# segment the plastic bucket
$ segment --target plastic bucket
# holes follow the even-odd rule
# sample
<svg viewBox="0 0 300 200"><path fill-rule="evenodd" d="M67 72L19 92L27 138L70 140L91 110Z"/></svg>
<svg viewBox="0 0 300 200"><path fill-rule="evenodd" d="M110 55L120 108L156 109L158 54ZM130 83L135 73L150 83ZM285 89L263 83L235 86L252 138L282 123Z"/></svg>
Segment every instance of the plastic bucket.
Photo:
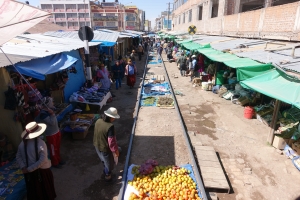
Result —
<svg viewBox="0 0 300 200"><path fill-rule="evenodd" d="M254 114L254 109L252 107L246 106L244 109L244 117L247 119L252 119L252 118Z"/></svg>

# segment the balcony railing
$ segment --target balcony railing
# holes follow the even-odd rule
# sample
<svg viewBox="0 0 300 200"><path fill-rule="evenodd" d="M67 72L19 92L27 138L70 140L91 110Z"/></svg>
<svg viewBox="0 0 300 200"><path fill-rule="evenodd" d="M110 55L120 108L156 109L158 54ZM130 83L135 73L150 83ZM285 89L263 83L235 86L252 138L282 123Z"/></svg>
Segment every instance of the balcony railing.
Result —
<svg viewBox="0 0 300 200"><path fill-rule="evenodd" d="M82 21L80 22L85 21L90 21L90 18L79 18L79 21Z"/></svg>
<svg viewBox="0 0 300 200"><path fill-rule="evenodd" d="M53 9L41 9L47 12L53 12Z"/></svg>
<svg viewBox="0 0 300 200"><path fill-rule="evenodd" d="M50 22L54 22L54 18L48 18L49 23Z"/></svg>
<svg viewBox="0 0 300 200"><path fill-rule="evenodd" d="M53 12L60 13L65 13L65 9L54 9Z"/></svg>
<svg viewBox="0 0 300 200"><path fill-rule="evenodd" d="M78 18L67 18L67 21L78 21Z"/></svg>
<svg viewBox="0 0 300 200"><path fill-rule="evenodd" d="M65 18L55 18L55 21L58 22L64 22L68 20Z"/></svg>
<svg viewBox="0 0 300 200"><path fill-rule="evenodd" d="M66 9L66 12L70 13L74 13L78 12L78 9Z"/></svg>
<svg viewBox="0 0 300 200"><path fill-rule="evenodd" d="M78 12L83 13L89 13L89 9L78 9Z"/></svg>

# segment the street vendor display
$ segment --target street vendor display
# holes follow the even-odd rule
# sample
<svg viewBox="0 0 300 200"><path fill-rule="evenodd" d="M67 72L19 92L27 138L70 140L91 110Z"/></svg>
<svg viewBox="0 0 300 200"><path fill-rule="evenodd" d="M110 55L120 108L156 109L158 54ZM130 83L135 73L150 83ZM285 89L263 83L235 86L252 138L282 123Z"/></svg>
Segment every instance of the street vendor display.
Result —
<svg viewBox="0 0 300 200"><path fill-rule="evenodd" d="M15 160L5 165L0 168L0 199L11 200L23 200L23 199L26 194L26 187L23 174Z"/></svg>
<svg viewBox="0 0 300 200"><path fill-rule="evenodd" d="M107 100L112 96L109 90L107 89L100 88L96 85L95 85L90 88L82 87L81 90L76 92L72 94L69 100L71 101L69 102L75 102L88 104L97 105L101 108L98 109L100 109L105 105L106 105Z"/></svg>
<svg viewBox="0 0 300 200"><path fill-rule="evenodd" d="M130 165L128 173L128 180L124 198L126 200L133 200L137 199L146 200L171 199L194 199L201 200L201 194L197 188L192 168L190 165L185 165L181 167L173 165L165 166L158 165L158 163L154 160L149 159L141 165Z"/></svg>

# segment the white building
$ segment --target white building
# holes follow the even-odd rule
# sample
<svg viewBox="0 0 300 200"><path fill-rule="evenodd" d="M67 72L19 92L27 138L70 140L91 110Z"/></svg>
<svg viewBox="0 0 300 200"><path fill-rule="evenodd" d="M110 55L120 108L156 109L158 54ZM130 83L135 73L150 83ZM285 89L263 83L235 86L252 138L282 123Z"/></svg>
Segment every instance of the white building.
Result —
<svg viewBox="0 0 300 200"><path fill-rule="evenodd" d="M53 13L53 15L47 20L49 21L61 26L62 26L69 30L77 30L81 27L86 25L91 27L92 26L92 22L90 10L90 1L88 0L85 1L81 0L73 0L69 1L65 0L40 0L40 8L43 10Z"/></svg>

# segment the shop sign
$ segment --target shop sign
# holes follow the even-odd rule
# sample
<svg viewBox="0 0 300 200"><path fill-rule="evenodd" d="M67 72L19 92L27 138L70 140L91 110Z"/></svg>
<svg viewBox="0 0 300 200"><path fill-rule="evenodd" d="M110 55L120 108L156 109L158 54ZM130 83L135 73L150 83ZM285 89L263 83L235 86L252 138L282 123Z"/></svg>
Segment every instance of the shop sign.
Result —
<svg viewBox="0 0 300 200"><path fill-rule="evenodd" d="M118 21L118 16L96 16L95 18L94 16L94 21Z"/></svg>
<svg viewBox="0 0 300 200"><path fill-rule="evenodd" d="M135 30L135 26L126 26L126 30Z"/></svg>

